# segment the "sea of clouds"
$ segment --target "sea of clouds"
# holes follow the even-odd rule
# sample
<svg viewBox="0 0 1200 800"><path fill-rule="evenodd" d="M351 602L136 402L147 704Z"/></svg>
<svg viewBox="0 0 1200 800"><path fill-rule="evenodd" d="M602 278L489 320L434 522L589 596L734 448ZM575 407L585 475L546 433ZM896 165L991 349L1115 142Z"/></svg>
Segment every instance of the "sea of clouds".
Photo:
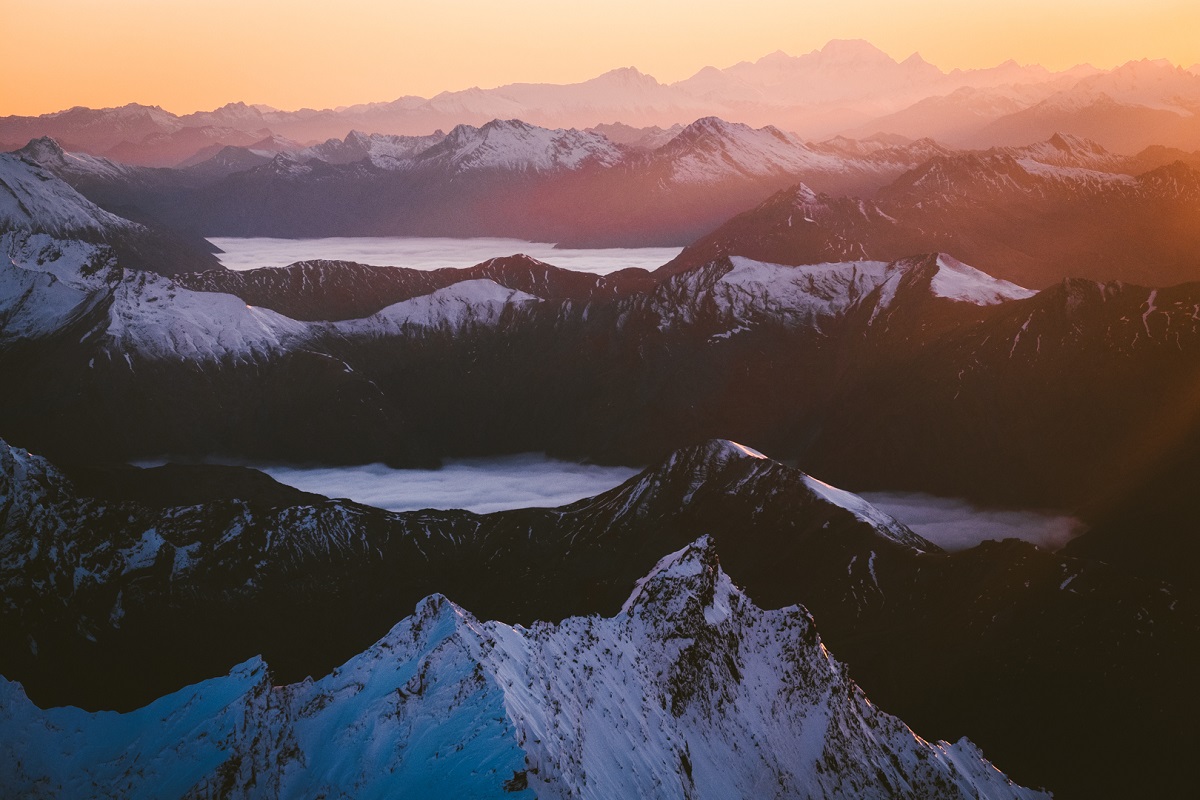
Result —
<svg viewBox="0 0 1200 800"><path fill-rule="evenodd" d="M639 267L651 270L663 265L679 254L679 248L558 249L552 244L502 238L479 238L463 239L420 237L337 237L308 239L243 238L214 237L208 240L224 252L216 254L224 267L235 270L285 266L297 261L318 259L343 260L378 266L395 266L426 270L448 267L468 267L492 258L522 253L562 268L598 274L607 274L624 268Z"/></svg>
<svg viewBox="0 0 1200 800"><path fill-rule="evenodd" d="M342 498L393 511L429 509L464 509L479 513L530 507L556 507L605 492L640 472L636 467L588 465L550 458L542 454L448 460L437 470L397 469L381 464L331 467L238 462L259 469L280 482L308 492L334 498ZM1084 531L1081 521L1068 515L1035 510L978 508L963 500L915 493L871 493L861 494L866 501L944 549L952 552L967 549L987 540L1020 539L1050 550L1057 550ZM160 465L164 460L140 461L141 466Z"/></svg>
<svg viewBox="0 0 1200 800"><path fill-rule="evenodd" d="M267 465L254 465L280 482L302 490L336 498L343 498L394 511L426 509L465 509L478 513L529 507L555 507L598 494L615 487L639 471L634 468L589 465L551 459L538 453L502 457L448 460L440 470L394 469L381 464L346 467L314 467Z"/></svg>
<svg viewBox="0 0 1200 800"><path fill-rule="evenodd" d="M951 552L968 549L986 540L1021 539L1052 551L1060 549L1070 540L1084 532L1082 521L1070 516L1045 511L998 509L980 509L963 500L912 493L863 493L862 497L878 509L900 521L919 535Z"/></svg>

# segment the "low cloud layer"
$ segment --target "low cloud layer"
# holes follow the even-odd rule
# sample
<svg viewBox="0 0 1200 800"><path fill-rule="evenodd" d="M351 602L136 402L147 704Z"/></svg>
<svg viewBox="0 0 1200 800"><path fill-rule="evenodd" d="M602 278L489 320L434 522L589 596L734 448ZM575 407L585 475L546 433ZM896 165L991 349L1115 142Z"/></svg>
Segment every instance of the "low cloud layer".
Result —
<svg viewBox="0 0 1200 800"><path fill-rule="evenodd" d="M1020 539L1052 551L1060 549L1069 541L1083 532L1083 524L1074 517L1035 511L979 509L962 500L914 493L864 493L863 497L880 510L894 517L918 534L948 551L966 550L985 540Z"/></svg>
<svg viewBox="0 0 1200 800"><path fill-rule="evenodd" d="M394 511L461 508L480 513L527 507L554 507L595 495L614 487L638 472L635 468L585 465L551 459L541 455L531 454L491 459L468 459L449 461L441 470L398 470L379 464L337 468L250 465L262 470L281 482L302 490L336 498L348 498L358 502Z"/></svg>
<svg viewBox="0 0 1200 800"><path fill-rule="evenodd" d="M217 255L223 265L232 270L285 266L297 261L317 259L346 260L370 265L406 267L423 271L446 267L469 267L491 258L523 253L562 268L598 274L606 274L629 267L655 269L677 256L680 248L556 249L553 244L528 242L516 239L494 238L457 239L420 237L334 237L313 239L236 238L217 237L208 240L225 252Z"/></svg>

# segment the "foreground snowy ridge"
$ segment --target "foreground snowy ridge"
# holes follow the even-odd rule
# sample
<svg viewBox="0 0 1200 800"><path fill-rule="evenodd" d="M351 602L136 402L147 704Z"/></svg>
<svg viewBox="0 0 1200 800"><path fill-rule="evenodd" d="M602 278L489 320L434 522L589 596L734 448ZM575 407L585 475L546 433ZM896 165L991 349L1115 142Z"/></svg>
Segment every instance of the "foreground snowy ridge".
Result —
<svg viewBox="0 0 1200 800"><path fill-rule="evenodd" d="M809 613L795 606L769 612L757 608L719 568L713 542L705 537L660 561L614 618L575 618L525 628L478 620L440 595L430 596L374 646L320 680L276 688L259 658L240 665L227 676L191 686L130 714L87 713L75 708L39 709L27 700L19 684L0 681L0 758L12 767L0 774L0 794L26 797L177 796L275 797L280 796L371 797L452 795L479 797L812 797L1033 798L1047 795L1015 786L968 742L930 744L870 703L821 644Z"/></svg>

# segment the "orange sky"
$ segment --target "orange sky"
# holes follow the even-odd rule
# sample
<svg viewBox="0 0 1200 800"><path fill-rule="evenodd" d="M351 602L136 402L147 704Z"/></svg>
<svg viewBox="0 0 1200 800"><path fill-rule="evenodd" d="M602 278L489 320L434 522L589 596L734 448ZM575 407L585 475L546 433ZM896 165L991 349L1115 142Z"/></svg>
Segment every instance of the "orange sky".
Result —
<svg viewBox="0 0 1200 800"><path fill-rule="evenodd" d="M932 0L765 0L606 0L600 4L554 0L457 0L440 8L429 2L296 0L2 0L5 40L4 66L0 84L0 114L39 114L78 105L98 107L140 102L183 113L240 100L284 108L327 107L520 81L565 83L583 80L619 66L635 66L665 82L683 79L707 64L722 67L779 50L798 55L820 47L831 38L865 38L900 60L915 51L942 68L991 66L1008 58L1058 69L1085 61L1106 68L1138 57L1165 58L1186 67L1200 61L1200 2L1171 0L985 0L981 2Z"/></svg>

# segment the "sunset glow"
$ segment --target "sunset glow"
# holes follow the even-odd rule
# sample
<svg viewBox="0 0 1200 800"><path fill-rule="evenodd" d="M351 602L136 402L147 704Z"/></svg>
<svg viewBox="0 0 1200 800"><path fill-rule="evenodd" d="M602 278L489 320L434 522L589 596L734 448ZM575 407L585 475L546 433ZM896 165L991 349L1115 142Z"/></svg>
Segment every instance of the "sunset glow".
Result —
<svg viewBox="0 0 1200 800"><path fill-rule="evenodd" d="M712 0L564 4L542 0L502 3L462 0L450 10L424 3L346 2L334 4L277 0L249 3L226 0L159 2L144 0L61 0L51 3L18 0L5 4L5 28L33 34L7 37L5 78L0 84L0 114L41 114L79 105L102 107L138 102L185 113L239 100L283 108L330 107L517 82L577 82L621 66L634 66L664 82L682 80L707 65L722 67L780 50L798 56L834 38L864 38L900 60L915 52L942 69L988 67L1010 58L1058 70L1082 62L1106 68L1137 58L1165 58L1185 68L1200 61L1200 4L1170 0L1153 0L1137 5L1121 0L1079 0L960 3L926 0L903 4L858 0L819 5L772 0L737 6Z"/></svg>

